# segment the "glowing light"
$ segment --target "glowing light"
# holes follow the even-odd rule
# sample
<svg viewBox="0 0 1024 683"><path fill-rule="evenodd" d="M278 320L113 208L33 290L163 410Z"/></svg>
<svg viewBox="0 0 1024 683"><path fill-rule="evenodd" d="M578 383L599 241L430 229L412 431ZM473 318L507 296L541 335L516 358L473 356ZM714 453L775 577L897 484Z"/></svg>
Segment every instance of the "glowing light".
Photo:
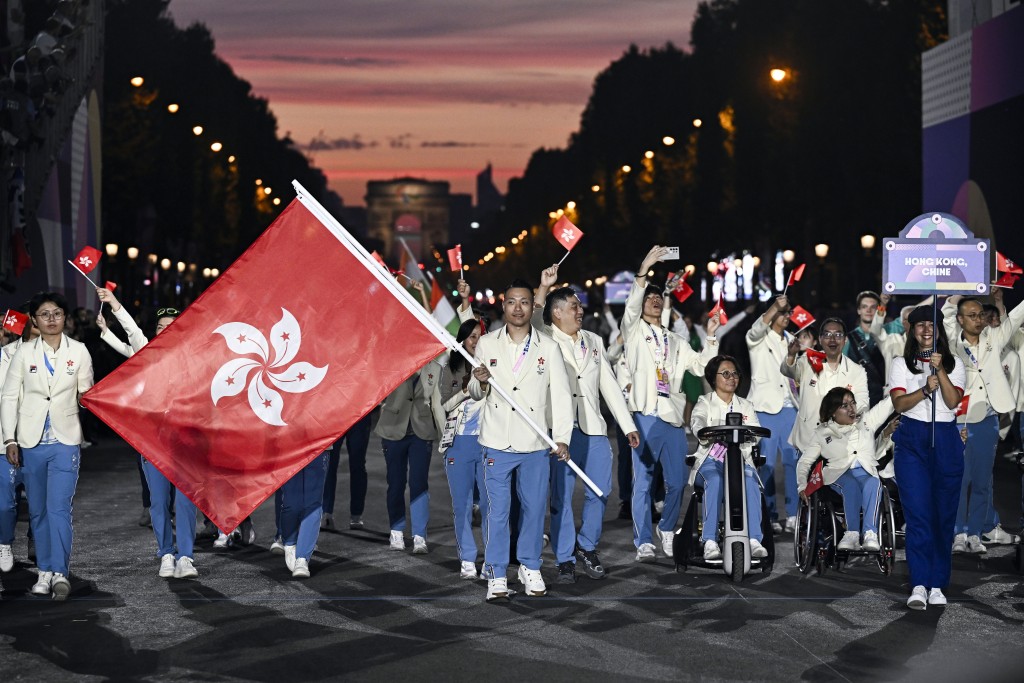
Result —
<svg viewBox="0 0 1024 683"><path fill-rule="evenodd" d="M645 158L649 160L654 158L654 151L647 150L644 154Z"/></svg>
<svg viewBox="0 0 1024 683"><path fill-rule="evenodd" d="M815 255L822 259L826 258L828 254L829 250L829 245L824 243L819 243L814 246Z"/></svg>
<svg viewBox="0 0 1024 683"><path fill-rule="evenodd" d="M180 108L178 104L174 103L170 103L167 107L168 112L173 114L178 112Z"/></svg>
<svg viewBox="0 0 1024 683"><path fill-rule="evenodd" d="M769 73L770 77L774 82L779 83L786 79L788 76L788 71L784 69L780 68L772 68Z"/></svg>
<svg viewBox="0 0 1024 683"><path fill-rule="evenodd" d="M707 269L709 273L713 275L717 275L719 267L719 262L712 260L707 263Z"/></svg>
<svg viewBox="0 0 1024 683"><path fill-rule="evenodd" d="M219 152L221 151L223 147L222 143L216 141L211 144L210 149L214 152Z"/></svg>
<svg viewBox="0 0 1024 683"><path fill-rule="evenodd" d="M463 271L468 271L469 269L469 265L467 264L465 265L463 265Z"/></svg>
<svg viewBox="0 0 1024 683"><path fill-rule="evenodd" d="M259 186L263 183L262 179L257 178L255 181L255 185Z"/></svg>
<svg viewBox="0 0 1024 683"><path fill-rule="evenodd" d="M480 223L476 221L472 221L469 226L473 229L477 229L480 227Z"/></svg>
<svg viewBox="0 0 1024 683"><path fill-rule="evenodd" d="M116 257L119 249L118 245L114 243L107 243L105 247L106 254L110 257Z"/></svg>
<svg viewBox="0 0 1024 683"><path fill-rule="evenodd" d="M702 121L700 118L697 118L693 119L692 124L695 128L700 128L702 125Z"/></svg>
<svg viewBox="0 0 1024 683"><path fill-rule="evenodd" d="M626 173L630 173L632 169L630 165L623 165L621 168L622 172Z"/></svg>
<svg viewBox="0 0 1024 683"><path fill-rule="evenodd" d="M133 246L128 248L126 253L130 260L134 260L138 257L139 253L139 249Z"/></svg>
<svg viewBox="0 0 1024 683"><path fill-rule="evenodd" d="M186 268L186 264L183 262L178 262L176 265L177 270L180 274L184 272Z"/></svg>
<svg viewBox="0 0 1024 683"><path fill-rule="evenodd" d="M195 125L192 130L194 134L194 135L198 136L202 134L204 130L204 128L200 125Z"/></svg>
<svg viewBox="0 0 1024 683"><path fill-rule="evenodd" d="M264 187L263 190L264 194L269 195L272 193L272 189L269 187Z"/></svg>
<svg viewBox="0 0 1024 683"><path fill-rule="evenodd" d="M228 158L229 163L234 163L236 160L236 156L234 155L230 155Z"/></svg>
<svg viewBox="0 0 1024 683"><path fill-rule="evenodd" d="M150 264L156 264L158 260L158 256L155 254L150 253L147 257L148 260Z"/></svg>
<svg viewBox="0 0 1024 683"><path fill-rule="evenodd" d="M276 197L274 197L272 204L276 206L281 204L281 199Z"/></svg>
<svg viewBox="0 0 1024 683"><path fill-rule="evenodd" d="M596 193L600 191L601 187L600 186L596 184L591 186L591 190Z"/></svg>
<svg viewBox="0 0 1024 683"><path fill-rule="evenodd" d="M556 212L552 211L553 212L549 212L549 217L552 218L557 218L558 214Z"/></svg>
<svg viewBox="0 0 1024 683"><path fill-rule="evenodd" d="M131 85L135 87L141 87L144 83L144 78L140 76L137 76L130 79Z"/></svg>
<svg viewBox="0 0 1024 683"><path fill-rule="evenodd" d="M782 252L782 258L785 263L791 263L795 258L795 251L788 249Z"/></svg>
<svg viewBox="0 0 1024 683"><path fill-rule="evenodd" d="M674 137L670 136L664 136L662 139L663 144L667 146L671 146L675 144L676 141Z"/></svg>
<svg viewBox="0 0 1024 683"><path fill-rule="evenodd" d="M172 261L168 258L165 258L161 260L160 264L162 269L166 270L170 269Z"/></svg>
<svg viewBox="0 0 1024 683"><path fill-rule="evenodd" d="M869 234L861 235L860 242L863 249L868 250L872 249L875 245L876 239L874 235Z"/></svg>
<svg viewBox="0 0 1024 683"><path fill-rule="evenodd" d="M218 277L220 273L219 269L215 268L211 268L211 276L214 278Z"/></svg>
<svg viewBox="0 0 1024 683"><path fill-rule="evenodd" d="M519 243L519 239L518 237L514 237L511 239L511 243L514 245L518 244Z"/></svg>
<svg viewBox="0 0 1024 683"><path fill-rule="evenodd" d="M576 202L574 201L569 201L566 205L568 209L572 210L576 208Z"/></svg>
<svg viewBox="0 0 1024 683"><path fill-rule="evenodd" d="M208 266L202 270L203 277L208 278L211 276L211 270Z"/></svg>

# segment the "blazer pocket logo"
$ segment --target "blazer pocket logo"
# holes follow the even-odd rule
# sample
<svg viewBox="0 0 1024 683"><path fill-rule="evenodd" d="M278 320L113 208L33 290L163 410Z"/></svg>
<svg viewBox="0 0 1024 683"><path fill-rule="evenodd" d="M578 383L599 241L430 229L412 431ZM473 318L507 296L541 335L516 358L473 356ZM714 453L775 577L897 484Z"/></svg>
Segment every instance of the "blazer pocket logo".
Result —
<svg viewBox="0 0 1024 683"><path fill-rule="evenodd" d="M35 365L30 365L29 369L29 373L37 373L37 366Z"/></svg>
<svg viewBox="0 0 1024 683"><path fill-rule="evenodd" d="M489 360L489 366L492 367L496 367L497 365L497 359L493 358Z"/></svg>

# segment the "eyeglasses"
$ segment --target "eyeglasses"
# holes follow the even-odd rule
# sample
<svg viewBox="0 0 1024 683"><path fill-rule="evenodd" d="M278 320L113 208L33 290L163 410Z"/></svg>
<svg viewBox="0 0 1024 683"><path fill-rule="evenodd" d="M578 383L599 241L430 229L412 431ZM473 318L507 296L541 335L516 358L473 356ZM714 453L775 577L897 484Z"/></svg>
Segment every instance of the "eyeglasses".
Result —
<svg viewBox="0 0 1024 683"><path fill-rule="evenodd" d="M846 334L843 332L825 332L820 334L821 339L841 339L846 337Z"/></svg>
<svg viewBox="0 0 1024 683"><path fill-rule="evenodd" d="M163 308L157 310L156 315L157 318L164 317L172 317L180 315L180 311L178 309L171 307Z"/></svg>
<svg viewBox="0 0 1024 683"><path fill-rule="evenodd" d="M35 317L41 318L41 319L49 321L55 321L63 319L65 315L62 310L56 309L58 310L46 311L38 312Z"/></svg>
<svg viewBox="0 0 1024 683"><path fill-rule="evenodd" d="M849 400L849 401L842 403L839 407L848 411L856 411L857 407L856 401L853 399Z"/></svg>
<svg viewBox="0 0 1024 683"><path fill-rule="evenodd" d="M963 317L972 320L977 320L981 319L985 317L985 312L975 312L973 313L965 313L960 315Z"/></svg>
<svg viewBox="0 0 1024 683"><path fill-rule="evenodd" d="M721 376L726 380L737 379L741 378L741 373L737 371L736 372L730 371L724 371L716 373Z"/></svg>

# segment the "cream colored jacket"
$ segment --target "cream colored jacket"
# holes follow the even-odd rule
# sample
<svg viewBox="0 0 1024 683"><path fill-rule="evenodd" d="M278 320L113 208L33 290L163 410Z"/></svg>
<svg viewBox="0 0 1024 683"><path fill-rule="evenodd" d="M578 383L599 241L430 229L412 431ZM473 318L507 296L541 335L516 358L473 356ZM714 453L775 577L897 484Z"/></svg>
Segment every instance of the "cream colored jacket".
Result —
<svg viewBox="0 0 1024 683"><path fill-rule="evenodd" d="M799 400L797 420L788 441L800 451L810 445L815 430L819 424L818 417L822 399L832 388L841 387L847 388L853 393L859 407L869 406L869 397L866 373L863 367L841 354L837 369L833 371L827 361L823 361L824 367L819 375L815 373L805 355L800 355L791 367L784 358L780 366L781 373L796 380L799 386Z"/></svg>

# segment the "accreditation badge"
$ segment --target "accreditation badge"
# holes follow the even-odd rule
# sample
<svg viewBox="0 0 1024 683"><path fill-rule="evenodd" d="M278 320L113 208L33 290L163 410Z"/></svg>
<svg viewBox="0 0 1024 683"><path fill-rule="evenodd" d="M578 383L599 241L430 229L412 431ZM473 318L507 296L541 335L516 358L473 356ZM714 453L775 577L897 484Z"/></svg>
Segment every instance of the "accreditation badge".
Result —
<svg viewBox="0 0 1024 683"><path fill-rule="evenodd" d="M663 369L657 366L656 371L656 388L658 396L667 398L670 396L670 392L667 372L663 371Z"/></svg>

